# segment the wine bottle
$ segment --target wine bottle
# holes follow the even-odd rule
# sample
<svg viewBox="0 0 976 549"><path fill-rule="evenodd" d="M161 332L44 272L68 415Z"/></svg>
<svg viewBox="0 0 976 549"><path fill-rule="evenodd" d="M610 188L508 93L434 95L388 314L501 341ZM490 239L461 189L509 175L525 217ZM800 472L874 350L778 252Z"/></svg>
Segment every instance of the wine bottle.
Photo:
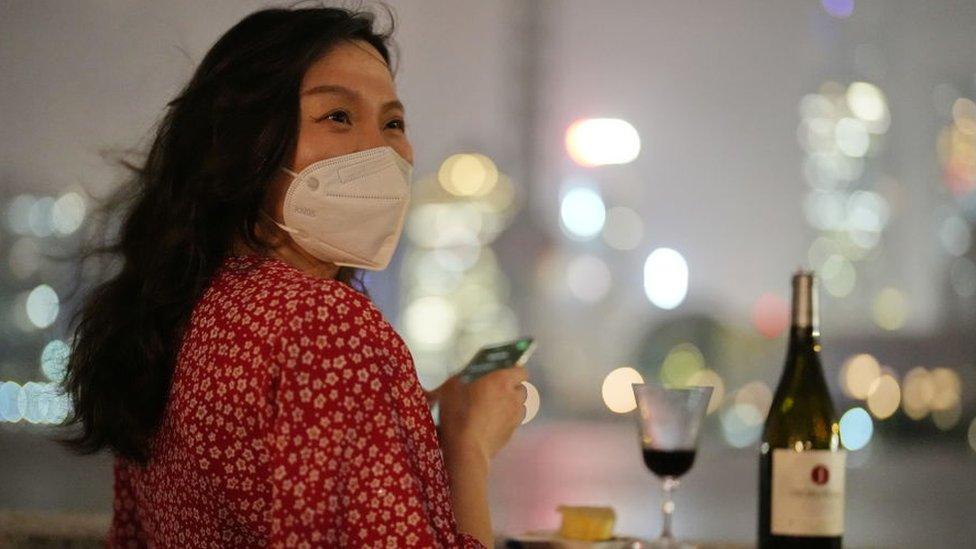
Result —
<svg viewBox="0 0 976 549"><path fill-rule="evenodd" d="M818 305L814 272L797 271L792 278L792 319L785 366L765 422L760 449L759 548L841 548L844 525L845 451L840 447L839 425L822 370L820 359Z"/></svg>

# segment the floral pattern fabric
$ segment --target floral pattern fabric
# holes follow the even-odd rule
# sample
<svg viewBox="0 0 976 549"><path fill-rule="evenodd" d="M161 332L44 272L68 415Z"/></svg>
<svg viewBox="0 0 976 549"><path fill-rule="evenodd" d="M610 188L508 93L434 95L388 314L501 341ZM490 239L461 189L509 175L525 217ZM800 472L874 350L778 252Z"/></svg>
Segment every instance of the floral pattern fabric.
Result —
<svg viewBox="0 0 976 549"><path fill-rule="evenodd" d="M368 297L342 282L314 278L276 258L237 255L226 260L195 307L179 351L166 411L146 466L116 458L114 514L108 545L114 547L389 547L484 547L477 539L459 531L451 507L449 483L431 415L407 346Z"/></svg>

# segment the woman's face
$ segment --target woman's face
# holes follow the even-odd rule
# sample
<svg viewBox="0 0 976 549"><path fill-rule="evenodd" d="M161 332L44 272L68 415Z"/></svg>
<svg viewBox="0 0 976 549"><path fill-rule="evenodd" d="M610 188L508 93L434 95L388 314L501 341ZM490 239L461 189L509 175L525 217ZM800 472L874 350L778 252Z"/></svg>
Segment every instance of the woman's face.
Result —
<svg viewBox="0 0 976 549"><path fill-rule="evenodd" d="M413 164L413 150L405 132L405 111L398 98L390 69L378 51L366 42L358 40L340 42L306 70L300 88L300 115L297 144L289 169L297 173L316 161L383 146L390 146L401 156ZM284 197L292 177L282 171L273 183L269 194L270 210L279 222L283 217Z"/></svg>

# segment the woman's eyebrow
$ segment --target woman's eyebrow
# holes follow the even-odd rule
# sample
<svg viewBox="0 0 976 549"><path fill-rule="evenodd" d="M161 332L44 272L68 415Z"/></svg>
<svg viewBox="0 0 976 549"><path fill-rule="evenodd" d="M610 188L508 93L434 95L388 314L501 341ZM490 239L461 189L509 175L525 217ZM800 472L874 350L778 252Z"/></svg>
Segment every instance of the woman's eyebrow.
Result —
<svg viewBox="0 0 976 549"><path fill-rule="evenodd" d="M361 101L362 97L360 93L355 90L339 85L318 85L301 92L301 96L316 94L327 94L329 93L344 96L355 101ZM405 112L405 106L398 100L393 100L382 104L381 111L385 111L393 109L398 109Z"/></svg>

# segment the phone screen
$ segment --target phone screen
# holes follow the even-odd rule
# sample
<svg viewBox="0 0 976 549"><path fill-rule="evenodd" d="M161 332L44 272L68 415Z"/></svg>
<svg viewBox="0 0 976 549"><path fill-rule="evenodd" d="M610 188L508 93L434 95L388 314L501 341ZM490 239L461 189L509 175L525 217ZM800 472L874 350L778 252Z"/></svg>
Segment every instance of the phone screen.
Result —
<svg viewBox="0 0 976 549"><path fill-rule="evenodd" d="M495 370L525 364L535 347L533 337L524 337L513 341L484 347L479 350L462 371L461 375L462 381L469 382Z"/></svg>

